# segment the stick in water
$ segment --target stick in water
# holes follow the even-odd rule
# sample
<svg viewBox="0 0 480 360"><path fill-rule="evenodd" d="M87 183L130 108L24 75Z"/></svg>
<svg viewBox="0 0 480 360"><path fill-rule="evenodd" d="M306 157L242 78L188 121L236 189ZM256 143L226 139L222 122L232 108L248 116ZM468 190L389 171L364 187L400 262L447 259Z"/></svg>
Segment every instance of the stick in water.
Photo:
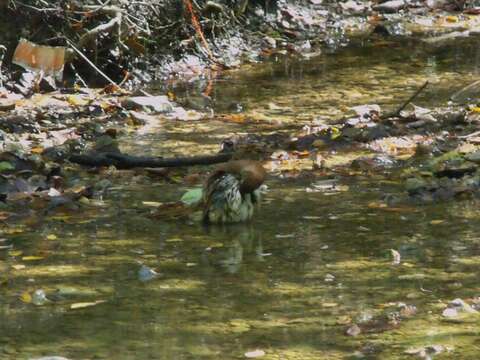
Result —
<svg viewBox="0 0 480 360"><path fill-rule="evenodd" d="M429 83L428 79L419 89L417 89L415 93L405 102L398 108L394 112L390 113L383 117L382 118L384 119L392 117L396 117L399 116L401 111L404 110L407 105L411 102L426 88Z"/></svg>

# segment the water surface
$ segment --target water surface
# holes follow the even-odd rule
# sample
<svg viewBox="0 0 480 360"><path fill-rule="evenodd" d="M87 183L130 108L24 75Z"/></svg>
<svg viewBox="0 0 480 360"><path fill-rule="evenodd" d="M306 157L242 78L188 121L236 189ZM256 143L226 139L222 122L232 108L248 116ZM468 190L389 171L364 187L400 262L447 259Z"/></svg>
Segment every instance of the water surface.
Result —
<svg viewBox="0 0 480 360"><path fill-rule="evenodd" d="M451 353L440 354L437 358L478 359L478 318L457 322L446 321L441 314L447 303L456 297L469 301L480 295L478 279L480 256L478 202L474 200L405 207L392 211L372 206L386 194L402 193L402 185L387 172L376 177L363 174L337 177L344 192L311 192L306 190L323 176L319 173L293 179L273 173L268 180L270 190L252 223L207 229L195 222L149 217L148 201L166 202L178 199L190 186L180 179L177 184L131 172L119 171L108 176L114 187L105 195L103 207L87 207L79 211L54 211L41 220L32 219L3 227L3 235L14 248L1 253L0 359L25 359L48 355L60 355L75 359L239 359L247 352L259 349L265 351L264 359L340 359L361 357L372 359L401 359L411 357L403 353L409 348L438 344L453 348ZM310 123L314 119L330 121L343 117L351 106L374 102L392 110L428 79L434 83L417 101L424 106L444 103L454 91L474 80L478 73L478 43L469 41L442 48L430 48L417 43L394 44L379 42L354 46L310 60L283 59L225 74L213 83L213 104L217 113L229 112L233 103L241 104L246 115L260 122L235 123L215 120L191 123L167 122L150 134L133 134L123 140L122 149L130 153L166 156L217 151L219 142L235 133L267 133ZM344 334L351 324L372 324L372 320L398 311L400 302L416 306L418 312L409 318L402 318L397 326L377 326L354 337ZM170 88L181 98L196 97L204 88L204 82ZM19 298L40 288L53 300L39 307ZM151 281L140 281L138 272L142 263L161 274ZM393 265L390 248L401 252L401 265ZM70 309L72 304L106 300L86 308ZM273 112L271 102L284 110ZM205 167L191 171L205 173Z"/></svg>

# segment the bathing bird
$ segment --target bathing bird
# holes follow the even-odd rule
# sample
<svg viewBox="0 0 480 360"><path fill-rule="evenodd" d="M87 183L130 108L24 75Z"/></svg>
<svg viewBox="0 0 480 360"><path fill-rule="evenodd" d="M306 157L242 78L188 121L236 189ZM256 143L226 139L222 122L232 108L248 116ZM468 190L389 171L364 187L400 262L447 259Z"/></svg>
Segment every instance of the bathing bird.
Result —
<svg viewBox="0 0 480 360"><path fill-rule="evenodd" d="M206 181L203 190L203 222L208 224L215 223L231 223L247 221L252 218L255 205L259 202L260 196L260 188L265 179L266 172L260 162L251 160L233 160L226 163L219 165Z"/></svg>

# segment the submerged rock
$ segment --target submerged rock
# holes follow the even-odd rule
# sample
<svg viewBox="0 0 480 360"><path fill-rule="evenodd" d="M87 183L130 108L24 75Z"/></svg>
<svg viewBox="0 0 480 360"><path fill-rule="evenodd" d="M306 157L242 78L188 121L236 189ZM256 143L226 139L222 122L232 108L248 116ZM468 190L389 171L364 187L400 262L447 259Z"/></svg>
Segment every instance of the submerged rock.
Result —
<svg viewBox="0 0 480 360"><path fill-rule="evenodd" d="M173 110L174 106L169 100L167 96L138 96L126 98L122 102L122 106L129 110L140 109L149 110L161 113L170 112Z"/></svg>
<svg viewBox="0 0 480 360"><path fill-rule="evenodd" d="M351 336L356 336L360 335L362 331L361 330L359 326L355 324L351 325L346 331L346 335Z"/></svg>
<svg viewBox="0 0 480 360"><path fill-rule="evenodd" d="M416 177L414 178L408 178L405 183L405 187L407 191L409 194L413 194L417 193L422 190L426 190L430 185L427 181L421 178Z"/></svg>
<svg viewBox="0 0 480 360"><path fill-rule="evenodd" d="M373 6L373 10L386 13L394 13L406 7L408 3L404 0L391 0L386 2Z"/></svg>
<svg viewBox="0 0 480 360"><path fill-rule="evenodd" d="M471 153L465 155L465 159L467 159L469 161L473 162L477 164L480 164L480 150L478 150Z"/></svg>

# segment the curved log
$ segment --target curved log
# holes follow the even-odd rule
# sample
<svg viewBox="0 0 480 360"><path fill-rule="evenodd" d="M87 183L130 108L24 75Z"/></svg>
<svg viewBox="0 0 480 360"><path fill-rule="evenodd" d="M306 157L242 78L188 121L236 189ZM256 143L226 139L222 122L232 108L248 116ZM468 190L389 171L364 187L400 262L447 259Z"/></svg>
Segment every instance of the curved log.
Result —
<svg viewBox="0 0 480 360"><path fill-rule="evenodd" d="M105 152L107 153L96 153L72 155L69 159L72 162L87 166L114 166L121 169L129 169L139 167L161 168L162 167L177 167L199 165L207 165L225 162L229 161L233 155L232 153L223 153L212 155L208 155L188 157L165 158L151 157L143 157L131 156L126 154Z"/></svg>

